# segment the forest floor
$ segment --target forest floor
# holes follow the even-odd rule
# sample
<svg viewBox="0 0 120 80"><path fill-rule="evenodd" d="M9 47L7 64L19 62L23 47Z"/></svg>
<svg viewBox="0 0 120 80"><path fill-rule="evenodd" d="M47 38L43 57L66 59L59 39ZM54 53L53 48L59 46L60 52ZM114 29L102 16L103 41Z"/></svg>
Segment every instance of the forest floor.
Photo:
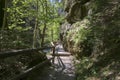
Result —
<svg viewBox="0 0 120 80"><path fill-rule="evenodd" d="M34 77L37 77L33 79L38 80L75 80L75 70L73 62L74 60L73 61L74 57L72 56L71 56L69 52L65 52L63 49L62 45L58 45L56 49L56 54L68 54L68 56L59 56L55 57L54 62L54 64L51 64L53 65L48 68L48 66L41 75L41 72L40 75L38 73L37 76ZM47 55L48 59L49 58L53 56Z"/></svg>

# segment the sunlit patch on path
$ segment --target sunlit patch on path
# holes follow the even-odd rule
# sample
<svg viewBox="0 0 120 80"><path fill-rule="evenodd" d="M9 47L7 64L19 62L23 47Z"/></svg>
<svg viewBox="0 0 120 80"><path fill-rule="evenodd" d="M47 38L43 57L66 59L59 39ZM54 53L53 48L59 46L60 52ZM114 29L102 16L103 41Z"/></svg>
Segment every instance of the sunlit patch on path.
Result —
<svg viewBox="0 0 120 80"><path fill-rule="evenodd" d="M63 54L67 54L67 56L56 56L54 60L54 64L51 64L53 65L49 68L47 68L45 74L42 76L37 78L39 79L36 80L75 80L75 72L73 62L73 56L71 56L69 52L65 52L63 49L62 45L60 45L56 46L57 50L56 48L56 54L62 55ZM50 57L49 55L48 57Z"/></svg>

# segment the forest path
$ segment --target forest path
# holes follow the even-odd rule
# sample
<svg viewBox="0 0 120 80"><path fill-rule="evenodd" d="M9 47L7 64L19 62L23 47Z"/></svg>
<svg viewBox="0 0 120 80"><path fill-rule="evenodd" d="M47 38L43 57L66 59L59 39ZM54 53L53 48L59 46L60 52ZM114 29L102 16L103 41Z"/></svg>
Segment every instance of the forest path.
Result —
<svg viewBox="0 0 120 80"><path fill-rule="evenodd" d="M62 44L61 46L60 44L56 46L56 54L67 54L67 56L56 56L54 60L55 61L53 65L52 63L52 66L46 69L43 75L38 77L36 80L75 80L75 70L73 62L73 58L74 60L73 56L71 56L69 52L65 52L62 46ZM50 56L51 55L48 55L48 59Z"/></svg>

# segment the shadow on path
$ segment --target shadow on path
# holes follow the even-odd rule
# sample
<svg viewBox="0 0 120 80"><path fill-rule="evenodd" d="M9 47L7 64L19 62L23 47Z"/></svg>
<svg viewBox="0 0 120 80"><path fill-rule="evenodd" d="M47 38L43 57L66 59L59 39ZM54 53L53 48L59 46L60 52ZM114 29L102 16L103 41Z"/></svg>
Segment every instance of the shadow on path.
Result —
<svg viewBox="0 0 120 80"><path fill-rule="evenodd" d="M52 80L74 80L75 77L74 72L74 68L72 64L70 63L72 63L69 58L70 57L57 57L56 59L55 66L54 79Z"/></svg>
<svg viewBox="0 0 120 80"><path fill-rule="evenodd" d="M42 74L42 75L37 74L36 78L33 80L75 80L75 75L74 71L75 73L73 62L73 57L71 56L56 56L54 60L55 61L53 65L52 63L52 66L48 68L46 68ZM63 45L57 45L56 48L56 54L67 54L65 53L69 54L71 53L69 53L64 51L63 47L61 46Z"/></svg>

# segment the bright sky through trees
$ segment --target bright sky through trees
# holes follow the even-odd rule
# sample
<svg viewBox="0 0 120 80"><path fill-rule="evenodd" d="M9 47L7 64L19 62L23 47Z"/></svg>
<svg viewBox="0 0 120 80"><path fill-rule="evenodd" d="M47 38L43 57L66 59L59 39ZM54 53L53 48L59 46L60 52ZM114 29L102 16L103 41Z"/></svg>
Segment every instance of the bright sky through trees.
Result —
<svg viewBox="0 0 120 80"><path fill-rule="evenodd" d="M58 1L56 0L50 0L50 2L55 3L53 2ZM58 0L59 1L57 2L61 2L61 0Z"/></svg>

